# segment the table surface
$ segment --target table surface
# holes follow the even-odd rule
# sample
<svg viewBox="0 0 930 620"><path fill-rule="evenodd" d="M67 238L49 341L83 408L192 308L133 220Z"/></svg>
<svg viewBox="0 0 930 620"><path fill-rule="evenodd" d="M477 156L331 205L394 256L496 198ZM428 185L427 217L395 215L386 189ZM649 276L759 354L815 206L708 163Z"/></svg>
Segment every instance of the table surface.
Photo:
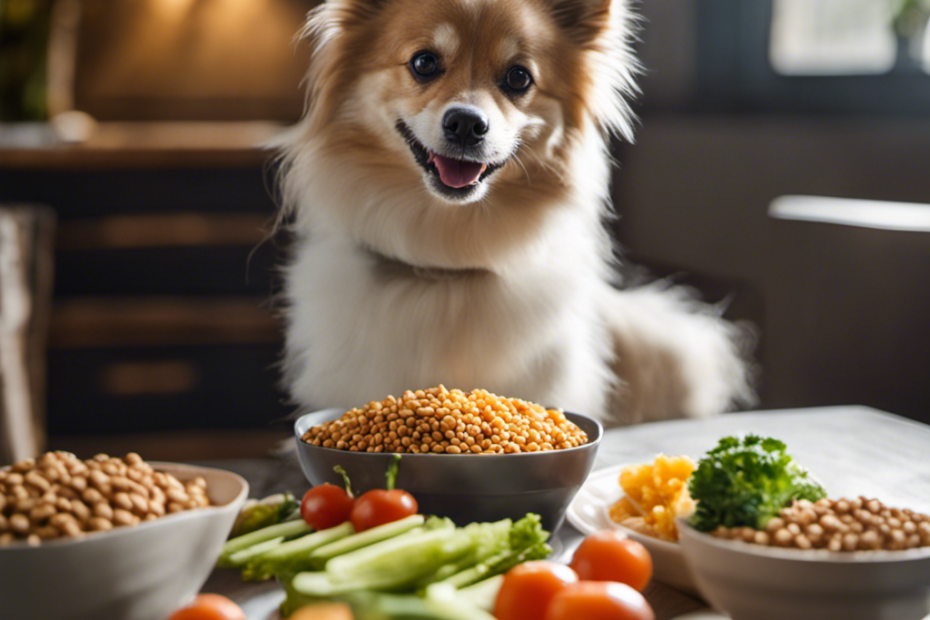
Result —
<svg viewBox="0 0 930 620"><path fill-rule="evenodd" d="M595 465L595 470L620 464L648 461L660 452L671 455L686 454L697 458L725 435L751 433L778 437L788 444L790 453L820 478L832 497L862 495L880 497L885 503L930 512L930 426L862 406L831 407L729 414L705 420L677 420L613 429L605 432ZM308 487L293 454L279 454L272 458L204 463L240 473L250 482L252 497L261 497L284 490L301 491ZM275 583L243 583L234 571L217 569L202 590L225 594L248 609L260 598L274 596L279 589ZM655 581L645 593L656 613L657 620L671 620L686 614L707 610L705 602ZM567 558L583 536L567 522L557 533L554 546ZM248 620L268 620L267 616L253 615ZM723 617L712 614L706 618Z"/></svg>

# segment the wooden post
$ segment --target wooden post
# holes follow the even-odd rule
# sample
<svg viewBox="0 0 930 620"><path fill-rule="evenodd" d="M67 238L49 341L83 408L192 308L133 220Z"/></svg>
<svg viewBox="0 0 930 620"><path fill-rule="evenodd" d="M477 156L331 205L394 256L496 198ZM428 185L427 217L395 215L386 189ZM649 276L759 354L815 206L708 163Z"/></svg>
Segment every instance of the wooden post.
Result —
<svg viewBox="0 0 930 620"><path fill-rule="evenodd" d="M0 466L37 455L44 448L45 369L47 334L51 303L53 272L53 245L55 221L53 212L46 208L20 206L0 207Z"/></svg>

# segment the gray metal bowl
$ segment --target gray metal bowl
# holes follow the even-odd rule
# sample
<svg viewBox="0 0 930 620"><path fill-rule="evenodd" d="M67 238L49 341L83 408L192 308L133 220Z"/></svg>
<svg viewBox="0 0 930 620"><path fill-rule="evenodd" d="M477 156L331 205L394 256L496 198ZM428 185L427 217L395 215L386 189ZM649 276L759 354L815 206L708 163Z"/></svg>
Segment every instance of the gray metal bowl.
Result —
<svg viewBox="0 0 930 620"><path fill-rule="evenodd" d="M459 525L477 521L492 521L505 518L518 519L531 512L539 514L546 529L554 533L563 521L567 508L591 470L603 432L602 426L593 418L567 412L566 416L588 435L589 443L575 448L542 452L497 455L403 454L396 486L414 495L422 513L449 517ZM384 488L386 470L392 457L389 453L352 452L315 446L300 439L310 427L341 417L345 409L327 409L301 416L295 423L297 450L303 472L313 485L329 482L342 486L342 478L332 470L339 464L348 472L356 495L372 489Z"/></svg>

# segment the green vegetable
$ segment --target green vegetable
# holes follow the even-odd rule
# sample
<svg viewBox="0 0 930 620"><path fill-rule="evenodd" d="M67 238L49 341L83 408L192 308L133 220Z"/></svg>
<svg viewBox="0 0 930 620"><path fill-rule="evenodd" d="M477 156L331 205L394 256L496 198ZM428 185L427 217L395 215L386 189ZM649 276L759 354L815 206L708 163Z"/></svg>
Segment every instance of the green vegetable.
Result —
<svg viewBox="0 0 930 620"><path fill-rule="evenodd" d="M320 548L350 536L355 532L350 522L346 522L340 525L313 533L269 548L258 554L251 556L247 565L243 572L243 578L249 580L261 580L268 579L276 574L291 573L315 567L310 553Z"/></svg>
<svg viewBox="0 0 930 620"><path fill-rule="evenodd" d="M304 521L299 520L272 525L245 535L234 538L226 542L219 557L217 564L222 567L237 566L229 562L232 555L261 543L280 537L291 538L308 533L311 529Z"/></svg>
<svg viewBox="0 0 930 620"><path fill-rule="evenodd" d="M375 527L342 539L315 550L310 556L319 567L323 566L329 559L404 533L423 524L427 520L421 515L412 515L403 519Z"/></svg>
<svg viewBox="0 0 930 620"><path fill-rule="evenodd" d="M230 533L230 538L240 537L244 535L287 520L296 511L298 505L295 497L290 492L269 496L261 500L249 499L242 508Z"/></svg>
<svg viewBox="0 0 930 620"><path fill-rule="evenodd" d="M473 605L466 597L458 595L451 587L448 591L438 591L424 598L413 595L391 594L369 591L357 592L334 599L349 604L355 620L494 620L493 616ZM288 588L286 601L281 605L281 616L285 618L304 605L321 601L320 599L303 596Z"/></svg>
<svg viewBox="0 0 930 620"><path fill-rule="evenodd" d="M229 556L222 566L227 567L243 567L250 561L257 556L265 553L280 546L286 539L282 536L271 539L236 552Z"/></svg>
<svg viewBox="0 0 930 620"><path fill-rule="evenodd" d="M426 590L426 597L432 599L444 597L449 590L453 590L460 599L468 601L474 606L485 611L492 612L496 601L497 596L503 582L504 576L500 574L464 588L456 590L451 584L441 583L430 585Z"/></svg>
<svg viewBox="0 0 930 620"><path fill-rule="evenodd" d="M526 559L548 557L551 549L544 543L549 534L542 529L538 515L529 515L515 524L508 519L492 523L473 523L463 528L455 528L448 520L433 518L422 527L402 535L329 559L323 571L298 573L293 579L292 586L294 591L305 596L318 597L343 596L353 592L372 590L396 592L414 592L428 585L427 592L436 587L456 589L501 573Z"/></svg>
<svg viewBox="0 0 930 620"><path fill-rule="evenodd" d="M551 555L552 550L546 542L549 536L548 532L542 528L540 516L533 514L529 514L508 528L506 536L495 540L485 541L485 545L467 562L463 562L453 571L442 569L430 578L427 583L448 583L457 589L476 583L494 575L502 574L517 565L527 561L545 559Z"/></svg>
<svg viewBox="0 0 930 620"><path fill-rule="evenodd" d="M794 500L801 499L816 501L827 495L823 487L787 454L785 444L777 439L749 435L741 440L736 437L726 437L700 461L689 482L690 495L697 503L696 511L688 523L700 531L710 531L722 526L727 528L748 526L757 529L763 529L768 521Z"/></svg>

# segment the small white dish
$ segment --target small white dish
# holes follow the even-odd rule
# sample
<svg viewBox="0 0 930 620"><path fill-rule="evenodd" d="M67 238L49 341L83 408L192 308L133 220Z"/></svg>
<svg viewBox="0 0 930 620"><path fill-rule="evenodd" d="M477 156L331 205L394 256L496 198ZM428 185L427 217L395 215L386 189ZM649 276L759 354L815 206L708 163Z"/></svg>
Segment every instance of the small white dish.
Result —
<svg viewBox="0 0 930 620"><path fill-rule="evenodd" d="M137 525L91 534L79 539L65 539L47 542L35 547L22 543L0 548L0 616L7 620L165 620L175 609L191 600L209 576L236 517L248 494L248 483L236 474L222 470L178 464L151 462L152 467L185 481L199 476L205 478L211 506L177 513Z"/></svg>
<svg viewBox="0 0 930 620"><path fill-rule="evenodd" d="M586 535L606 530L618 530L644 545L652 556L654 579L669 585L691 593L697 593L697 588L684 557L680 544L651 537L616 523L610 519L609 508L625 495L619 484L619 473L629 465L623 464L599 470L592 473L578 492L567 513L568 520L574 527Z"/></svg>
<svg viewBox="0 0 930 620"><path fill-rule="evenodd" d="M923 620L930 612L930 547L898 551L837 552L768 547L739 541L725 540L698 531L678 520L681 546L701 594L718 610L727 614L734 620L821 620L829 618L848 620Z"/></svg>

